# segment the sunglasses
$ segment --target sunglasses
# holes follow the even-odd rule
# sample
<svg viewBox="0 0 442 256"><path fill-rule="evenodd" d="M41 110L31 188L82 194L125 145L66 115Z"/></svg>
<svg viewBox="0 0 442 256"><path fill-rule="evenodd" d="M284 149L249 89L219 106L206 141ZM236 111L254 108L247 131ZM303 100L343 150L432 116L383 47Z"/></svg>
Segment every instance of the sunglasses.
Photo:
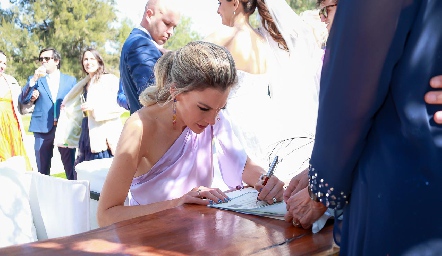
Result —
<svg viewBox="0 0 442 256"><path fill-rule="evenodd" d="M47 62L51 59L53 59L53 57L40 57L37 59L41 62L43 62L43 60L46 60Z"/></svg>
<svg viewBox="0 0 442 256"><path fill-rule="evenodd" d="M321 15L322 14L326 19L328 16L328 8L331 7L337 6L337 4L331 4L333 5L329 5L324 7L319 10L319 15Z"/></svg>

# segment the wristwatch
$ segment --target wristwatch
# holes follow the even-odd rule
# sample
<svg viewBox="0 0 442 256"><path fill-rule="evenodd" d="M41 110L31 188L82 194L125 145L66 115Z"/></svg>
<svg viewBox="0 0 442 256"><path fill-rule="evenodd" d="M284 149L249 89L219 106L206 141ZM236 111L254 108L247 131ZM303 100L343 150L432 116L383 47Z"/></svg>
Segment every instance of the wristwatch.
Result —
<svg viewBox="0 0 442 256"><path fill-rule="evenodd" d="M316 194L312 192L311 187L309 184L307 187L308 189L308 193L311 199L312 200L316 202L320 202L320 201L317 195Z"/></svg>

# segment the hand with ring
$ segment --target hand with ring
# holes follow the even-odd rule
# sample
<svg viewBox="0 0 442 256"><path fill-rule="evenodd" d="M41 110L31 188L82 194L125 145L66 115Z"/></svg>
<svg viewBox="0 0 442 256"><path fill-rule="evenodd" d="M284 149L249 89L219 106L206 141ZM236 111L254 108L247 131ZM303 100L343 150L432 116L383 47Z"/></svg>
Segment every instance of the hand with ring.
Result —
<svg viewBox="0 0 442 256"><path fill-rule="evenodd" d="M317 202L312 200L309 195L307 187L306 187L294 195L293 195L286 201L287 205L287 212L284 218L288 222L292 222L294 226L301 227L307 229L311 227L315 221L316 221L324 214L327 209L321 202Z"/></svg>
<svg viewBox="0 0 442 256"><path fill-rule="evenodd" d="M196 188L195 188L190 191L184 195L183 196L183 203L201 204L202 205L215 204L227 202L230 200L226 194L219 189L217 188L209 188L201 186Z"/></svg>
<svg viewBox="0 0 442 256"><path fill-rule="evenodd" d="M294 219L292 221L293 226L297 227L301 227L301 226L300 222L299 222Z"/></svg>
<svg viewBox="0 0 442 256"><path fill-rule="evenodd" d="M272 204L283 201L284 186L284 183L275 176L274 175L267 179L267 181L264 186L265 175L263 175L254 186L257 191L259 191L258 198L258 200L264 201L268 203L268 204Z"/></svg>

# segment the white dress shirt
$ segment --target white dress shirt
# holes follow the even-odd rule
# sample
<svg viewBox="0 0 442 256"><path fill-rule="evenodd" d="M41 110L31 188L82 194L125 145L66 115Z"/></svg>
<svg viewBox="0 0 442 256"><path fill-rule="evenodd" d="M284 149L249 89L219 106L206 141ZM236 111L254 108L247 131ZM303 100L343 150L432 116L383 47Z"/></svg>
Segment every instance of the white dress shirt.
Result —
<svg viewBox="0 0 442 256"><path fill-rule="evenodd" d="M57 70L53 72L50 74L46 75L47 82L51 93L52 99L54 103L56 102L56 98L58 93L60 81L60 72L57 68Z"/></svg>
<svg viewBox="0 0 442 256"><path fill-rule="evenodd" d="M141 30L147 34L150 35L150 34L145 28L140 25L136 27L136 28ZM152 38L151 40L155 46L159 49L162 49L163 47L163 45L160 45L156 43Z"/></svg>

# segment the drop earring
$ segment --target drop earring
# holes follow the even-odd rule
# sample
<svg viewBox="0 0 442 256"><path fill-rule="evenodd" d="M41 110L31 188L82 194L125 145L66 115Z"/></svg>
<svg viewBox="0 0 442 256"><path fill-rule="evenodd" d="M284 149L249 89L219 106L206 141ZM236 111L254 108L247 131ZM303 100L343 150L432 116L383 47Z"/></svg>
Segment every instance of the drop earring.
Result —
<svg viewBox="0 0 442 256"><path fill-rule="evenodd" d="M173 100L172 111L173 112L172 121L173 127L175 127L177 118L176 113L176 99Z"/></svg>
<svg viewBox="0 0 442 256"><path fill-rule="evenodd" d="M235 15L235 11L234 10L233 15Z"/></svg>

